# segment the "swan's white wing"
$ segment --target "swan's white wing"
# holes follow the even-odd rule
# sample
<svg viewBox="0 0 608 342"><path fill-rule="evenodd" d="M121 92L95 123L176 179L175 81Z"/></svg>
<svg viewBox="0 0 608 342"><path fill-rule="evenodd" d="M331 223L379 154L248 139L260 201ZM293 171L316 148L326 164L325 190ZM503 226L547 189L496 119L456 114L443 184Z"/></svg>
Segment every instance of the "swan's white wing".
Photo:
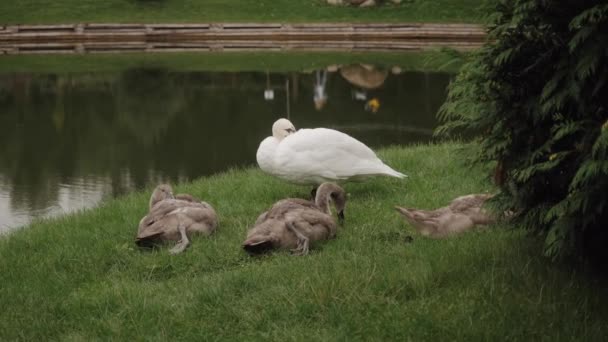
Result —
<svg viewBox="0 0 608 342"><path fill-rule="evenodd" d="M318 128L316 129L303 129L283 139L277 147L274 161L275 169L279 171L281 177L300 183L318 183L329 180L345 180L353 177L383 174L397 176L402 175L382 163L371 149L362 143L346 134L332 129Z"/></svg>

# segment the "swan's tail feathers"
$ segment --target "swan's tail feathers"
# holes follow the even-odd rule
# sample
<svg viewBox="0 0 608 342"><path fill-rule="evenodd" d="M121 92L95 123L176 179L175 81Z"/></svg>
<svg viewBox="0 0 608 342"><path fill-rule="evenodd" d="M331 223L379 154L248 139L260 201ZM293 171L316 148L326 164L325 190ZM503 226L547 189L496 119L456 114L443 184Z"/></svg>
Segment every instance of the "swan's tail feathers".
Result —
<svg viewBox="0 0 608 342"><path fill-rule="evenodd" d="M385 164L382 164L382 166L380 174L398 178L404 178L408 177L407 175L397 171L393 169L389 166Z"/></svg>
<svg viewBox="0 0 608 342"><path fill-rule="evenodd" d="M409 209L397 206L395 206L395 208L399 213L407 218L412 219L414 218L414 216L413 214Z"/></svg>
<svg viewBox="0 0 608 342"><path fill-rule="evenodd" d="M399 178L406 178L409 177L405 174L399 172L392 169L390 169L390 171L386 173L387 175Z"/></svg>
<svg viewBox="0 0 608 342"><path fill-rule="evenodd" d="M395 206L395 208L415 230L424 235L429 235L429 231L437 231L437 222L434 221L425 217L424 213L416 209L399 207L400 206Z"/></svg>
<svg viewBox="0 0 608 342"><path fill-rule="evenodd" d="M405 217L406 220L413 224L417 222L422 222L426 220L424 216L419 210L410 208L406 208L397 206L395 206L395 208L401 215Z"/></svg>
<svg viewBox="0 0 608 342"><path fill-rule="evenodd" d="M265 253L273 249L273 242L267 239L265 240L256 239L255 237L247 240L242 244L243 249L250 255L256 255Z"/></svg>

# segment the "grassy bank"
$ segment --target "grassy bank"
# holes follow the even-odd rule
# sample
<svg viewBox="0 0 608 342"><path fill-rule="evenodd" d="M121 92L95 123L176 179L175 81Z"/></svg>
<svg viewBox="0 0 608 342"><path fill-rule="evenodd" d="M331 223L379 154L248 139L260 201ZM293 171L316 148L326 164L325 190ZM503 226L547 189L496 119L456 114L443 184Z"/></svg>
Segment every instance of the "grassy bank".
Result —
<svg viewBox="0 0 608 342"><path fill-rule="evenodd" d="M411 175L408 180L381 179L345 186L350 195L345 222L336 239L317 246L308 257L296 257L283 252L260 258L250 258L239 248L247 230L259 213L281 197L308 195L308 188L289 185L265 175L256 169L235 170L177 187L178 192L189 192L211 202L220 214L221 227L214 237L194 239L191 248L181 255L169 256L166 249L144 253L134 248L133 239L139 219L145 214L149 193L133 194L84 213L35 224L0 240L0 304L0 340L53 340L134 339L225 340L347 340L358 339L429 340L557 340L599 340L608 333L604 318L608 309L601 285L570 269L550 264L538 256L541 242L501 226L441 241L418 237L392 209L395 203L428 208L440 206L459 194L493 190L485 180L486 171L462 166L454 145L384 149L380 154L390 165ZM414 235L413 243L404 243L406 235Z"/></svg>
<svg viewBox="0 0 608 342"><path fill-rule="evenodd" d="M378 8L364 9L328 6L321 0L189 0L57 0L52 2L45 0L0 1L0 24L28 24L94 22L469 22L474 23L480 21L478 8L482 0L442 0L428 1L424 0L406 1L397 6L389 5Z"/></svg>
<svg viewBox="0 0 608 342"><path fill-rule="evenodd" d="M306 52L226 53L215 52L203 53L171 53L151 54L147 53L131 54L65 55L12 55L0 56L0 73L15 72L63 73L70 72L116 72L131 68L163 68L176 71L271 71L278 72L314 70L324 68L333 64L344 64L363 63L386 67L399 66L404 70L429 71L435 71L439 70L455 72L460 67L461 63L452 63L454 59L452 54L438 50L437 51L401 53L337 53L333 52L319 53Z"/></svg>

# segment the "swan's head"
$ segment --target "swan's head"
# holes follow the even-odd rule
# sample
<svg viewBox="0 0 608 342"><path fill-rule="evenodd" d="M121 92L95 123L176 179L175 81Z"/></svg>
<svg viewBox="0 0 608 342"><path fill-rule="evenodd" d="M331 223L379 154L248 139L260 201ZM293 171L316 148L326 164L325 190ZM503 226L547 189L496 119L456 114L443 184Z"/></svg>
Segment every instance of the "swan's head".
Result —
<svg viewBox="0 0 608 342"><path fill-rule="evenodd" d="M289 120L282 118L273 123L272 130L273 135L276 139L281 140L283 139L287 136L291 134L296 132L296 130L294 126Z"/></svg>
<svg viewBox="0 0 608 342"><path fill-rule="evenodd" d="M327 182L320 185L317 191L315 202L320 208L326 208L326 212L330 214L330 202L334 204L340 223L344 222L344 212L345 206L347 199L346 193L343 188L342 188L336 184Z"/></svg>
<svg viewBox="0 0 608 342"><path fill-rule="evenodd" d="M159 184L155 189L151 196L149 204L150 210L151 210L154 205L159 202L166 199L173 199L174 197L173 193L172 188L169 184Z"/></svg>

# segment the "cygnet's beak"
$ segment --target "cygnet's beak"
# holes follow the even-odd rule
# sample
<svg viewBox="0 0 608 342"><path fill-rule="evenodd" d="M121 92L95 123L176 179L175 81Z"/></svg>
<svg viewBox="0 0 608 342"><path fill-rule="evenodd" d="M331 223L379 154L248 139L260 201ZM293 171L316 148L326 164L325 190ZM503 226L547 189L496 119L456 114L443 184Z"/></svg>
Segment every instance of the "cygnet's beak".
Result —
<svg viewBox="0 0 608 342"><path fill-rule="evenodd" d="M339 222L341 224L343 224L345 219L344 212L343 210L339 212L337 216L338 216Z"/></svg>

